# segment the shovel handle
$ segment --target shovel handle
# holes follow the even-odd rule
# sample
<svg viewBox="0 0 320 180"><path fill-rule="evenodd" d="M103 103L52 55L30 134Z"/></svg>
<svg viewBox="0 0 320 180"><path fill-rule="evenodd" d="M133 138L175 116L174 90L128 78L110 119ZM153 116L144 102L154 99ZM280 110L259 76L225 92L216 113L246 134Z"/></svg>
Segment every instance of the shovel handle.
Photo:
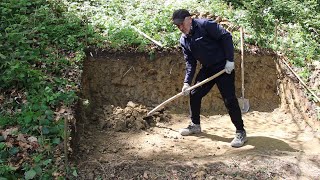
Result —
<svg viewBox="0 0 320 180"><path fill-rule="evenodd" d="M164 48L164 45L158 41L155 40L143 32L139 30L139 29L134 26L131 26L132 28L140 34L144 36L144 37L148 39L162 48L163 46Z"/></svg>
<svg viewBox="0 0 320 180"><path fill-rule="evenodd" d="M241 86L242 84L241 88L242 98L244 98L244 40L243 33L243 29L244 28L240 27L240 31L241 47Z"/></svg>
<svg viewBox="0 0 320 180"><path fill-rule="evenodd" d="M219 76L225 72L225 69L224 69L219 72L208 78L198 83L193 86L190 87L185 91L189 91L198 87L214 79ZM183 92L181 92L172 97L168 99L153 109L147 114L148 116L152 114L156 111L164 106L175 99L183 95Z"/></svg>

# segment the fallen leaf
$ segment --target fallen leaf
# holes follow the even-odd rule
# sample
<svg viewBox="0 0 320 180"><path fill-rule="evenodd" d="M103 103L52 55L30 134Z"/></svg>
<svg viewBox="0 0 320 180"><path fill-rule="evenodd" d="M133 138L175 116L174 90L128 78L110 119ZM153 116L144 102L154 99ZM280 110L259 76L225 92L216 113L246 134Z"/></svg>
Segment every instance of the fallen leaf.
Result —
<svg viewBox="0 0 320 180"><path fill-rule="evenodd" d="M27 142L27 141L24 136L23 134L18 134L17 141Z"/></svg>
<svg viewBox="0 0 320 180"><path fill-rule="evenodd" d="M57 112L61 114L65 112L67 110L65 108L61 107L59 111Z"/></svg>
<svg viewBox="0 0 320 180"><path fill-rule="evenodd" d="M32 136L31 135L28 139L29 142L38 142L36 137Z"/></svg>

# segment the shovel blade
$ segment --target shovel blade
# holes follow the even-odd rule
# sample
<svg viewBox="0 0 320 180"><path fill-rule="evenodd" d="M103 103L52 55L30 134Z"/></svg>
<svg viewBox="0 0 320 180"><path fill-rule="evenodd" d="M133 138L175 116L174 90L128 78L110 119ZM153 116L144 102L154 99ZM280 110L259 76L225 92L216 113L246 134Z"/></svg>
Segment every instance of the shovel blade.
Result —
<svg viewBox="0 0 320 180"><path fill-rule="evenodd" d="M250 108L249 101L249 100L242 97L240 98L238 98L239 105L242 113L244 113L248 112L249 108Z"/></svg>

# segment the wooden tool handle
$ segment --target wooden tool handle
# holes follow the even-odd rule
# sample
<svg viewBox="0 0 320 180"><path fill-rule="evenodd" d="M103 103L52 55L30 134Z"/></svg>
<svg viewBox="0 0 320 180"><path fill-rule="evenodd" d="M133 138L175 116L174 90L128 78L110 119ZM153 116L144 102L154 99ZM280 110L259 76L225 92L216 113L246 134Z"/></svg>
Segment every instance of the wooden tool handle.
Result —
<svg viewBox="0 0 320 180"><path fill-rule="evenodd" d="M244 83L244 39L243 34L244 36L243 29L244 28L240 27L240 31L241 47L241 90L242 98L244 98L244 90L245 92Z"/></svg>
<svg viewBox="0 0 320 180"><path fill-rule="evenodd" d="M193 86L189 87L186 91L189 91L198 87L210 81L219 76L225 72L225 69L224 69L219 72L208 78L198 83ZM181 92L179 93L165 101L153 109L147 114L149 116L150 115L167 104L177 98L183 95L183 92Z"/></svg>
<svg viewBox="0 0 320 180"><path fill-rule="evenodd" d="M145 37L154 43L161 47L164 47L164 45L158 41L155 40L143 32L141 31L137 28L133 26L131 26L133 29L137 31L137 32Z"/></svg>

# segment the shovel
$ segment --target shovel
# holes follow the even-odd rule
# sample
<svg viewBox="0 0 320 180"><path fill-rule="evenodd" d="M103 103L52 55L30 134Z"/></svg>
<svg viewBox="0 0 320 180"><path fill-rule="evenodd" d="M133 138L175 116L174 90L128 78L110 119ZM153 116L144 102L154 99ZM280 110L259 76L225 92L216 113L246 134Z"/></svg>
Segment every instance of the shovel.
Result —
<svg viewBox="0 0 320 180"><path fill-rule="evenodd" d="M242 97L238 98L239 105L242 113L244 113L248 112L249 108L250 108L249 101L249 100L244 98L244 89L245 91L244 84L244 50L243 33L243 29L244 28L240 27L240 31L241 47L241 79L242 83L241 92Z"/></svg>
<svg viewBox="0 0 320 180"><path fill-rule="evenodd" d="M163 107L170 102L177 98L181 96L183 96L183 92L181 92L179 93L165 101L153 109L149 112L148 111L147 116L149 116L159 109ZM208 78L198 83L193 86L189 87L186 91L189 91L198 87L210 81L219 76L225 72L225 69L224 69L219 72Z"/></svg>

